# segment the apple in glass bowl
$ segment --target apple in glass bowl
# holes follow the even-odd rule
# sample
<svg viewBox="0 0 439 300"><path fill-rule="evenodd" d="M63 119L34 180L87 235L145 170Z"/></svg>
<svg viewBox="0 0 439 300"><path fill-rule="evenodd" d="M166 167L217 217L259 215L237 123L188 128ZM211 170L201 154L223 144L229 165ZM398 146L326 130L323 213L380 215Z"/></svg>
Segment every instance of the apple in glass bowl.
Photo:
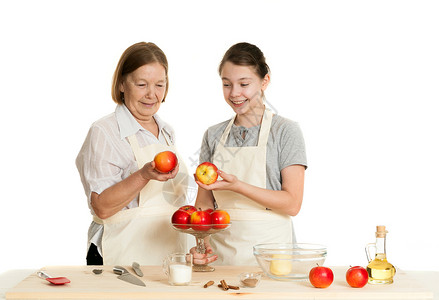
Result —
<svg viewBox="0 0 439 300"><path fill-rule="evenodd" d="M179 208L179 209L175 211L171 218L171 222L178 225L175 225L175 226L182 229L188 229L191 227L188 225L184 225L186 224L190 224L190 219L193 212L197 211L195 207L190 205L186 205Z"/></svg>
<svg viewBox="0 0 439 300"><path fill-rule="evenodd" d="M211 212L211 216L212 228L217 229L222 229L227 227L227 226L230 222L230 215L224 210L214 210Z"/></svg>
<svg viewBox="0 0 439 300"><path fill-rule="evenodd" d="M197 210L191 214L190 219L191 228L196 231L206 231L210 229L212 221L211 220L211 214L207 211L201 210Z"/></svg>

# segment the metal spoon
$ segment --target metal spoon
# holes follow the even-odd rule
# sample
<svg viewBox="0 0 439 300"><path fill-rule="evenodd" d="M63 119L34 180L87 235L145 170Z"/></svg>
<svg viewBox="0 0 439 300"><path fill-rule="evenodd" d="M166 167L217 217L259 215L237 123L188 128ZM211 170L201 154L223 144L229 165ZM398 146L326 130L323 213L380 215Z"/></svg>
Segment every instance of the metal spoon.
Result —
<svg viewBox="0 0 439 300"><path fill-rule="evenodd" d="M133 262L132 265L133 268L135 272L139 277L143 277L144 274L143 273L140 268L140 266L137 262Z"/></svg>
<svg viewBox="0 0 439 300"><path fill-rule="evenodd" d="M51 283L57 285L61 285L72 282L67 278L65 277L52 277L43 271L38 271L37 274L40 278L45 279Z"/></svg>

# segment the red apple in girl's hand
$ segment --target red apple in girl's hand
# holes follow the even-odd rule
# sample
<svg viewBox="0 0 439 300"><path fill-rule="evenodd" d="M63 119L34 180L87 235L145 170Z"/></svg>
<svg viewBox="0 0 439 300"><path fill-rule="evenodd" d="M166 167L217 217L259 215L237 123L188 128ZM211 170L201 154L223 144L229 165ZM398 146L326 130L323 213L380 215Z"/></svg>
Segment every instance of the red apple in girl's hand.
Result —
<svg viewBox="0 0 439 300"><path fill-rule="evenodd" d="M363 267L359 266L356 266L349 268L346 273L346 280L348 284L352 287L359 288L363 287L367 284L368 280L368 274L367 270Z"/></svg>
<svg viewBox="0 0 439 300"><path fill-rule="evenodd" d="M190 217L190 220L191 228L195 230L196 231L206 231L210 229L211 220L211 216L209 212L201 210L200 210L193 212Z"/></svg>
<svg viewBox="0 0 439 300"><path fill-rule="evenodd" d="M332 270L329 268L321 266L317 266L317 267L312 268L309 273L309 279L312 285L317 288L325 288L331 285L333 281L334 276Z"/></svg>
<svg viewBox="0 0 439 300"><path fill-rule="evenodd" d="M209 162L205 162L200 164L197 168L195 173L197 180L198 180L204 184L208 185L213 183L217 181L218 175L217 171L218 171L217 167L213 164Z"/></svg>
<svg viewBox="0 0 439 300"><path fill-rule="evenodd" d="M212 223L213 224L212 228L217 229L222 229L227 227L227 223L228 225L230 222L230 216L226 211L222 210L215 210L211 213Z"/></svg>
<svg viewBox="0 0 439 300"><path fill-rule="evenodd" d="M158 153L154 158L155 165L155 169L163 173L167 173L173 170L176 166L178 162L177 156L172 152L170 151L165 151Z"/></svg>

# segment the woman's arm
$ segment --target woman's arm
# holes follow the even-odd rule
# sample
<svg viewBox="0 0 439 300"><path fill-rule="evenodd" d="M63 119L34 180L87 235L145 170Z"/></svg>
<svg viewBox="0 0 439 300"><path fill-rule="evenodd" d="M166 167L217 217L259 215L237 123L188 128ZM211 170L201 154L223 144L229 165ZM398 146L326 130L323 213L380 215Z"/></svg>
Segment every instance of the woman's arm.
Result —
<svg viewBox="0 0 439 300"><path fill-rule="evenodd" d="M236 176L219 171L219 174L223 180L221 180L209 185L203 184L197 180L197 184L203 189L207 191L218 190L230 190L245 196L265 207L287 215L293 216L297 215L300 210L303 198L305 166L300 165L291 165L281 170L282 184L281 191L274 191L257 187L239 180Z"/></svg>
<svg viewBox="0 0 439 300"><path fill-rule="evenodd" d="M178 165L171 173L161 173L155 170L155 164L153 161L146 164L139 170L135 172L123 180L106 189L100 194L92 192L91 197L91 204L94 211L97 216L102 219L105 219L112 216L118 212L135 198L150 180L166 181L166 180L174 178L178 172Z"/></svg>

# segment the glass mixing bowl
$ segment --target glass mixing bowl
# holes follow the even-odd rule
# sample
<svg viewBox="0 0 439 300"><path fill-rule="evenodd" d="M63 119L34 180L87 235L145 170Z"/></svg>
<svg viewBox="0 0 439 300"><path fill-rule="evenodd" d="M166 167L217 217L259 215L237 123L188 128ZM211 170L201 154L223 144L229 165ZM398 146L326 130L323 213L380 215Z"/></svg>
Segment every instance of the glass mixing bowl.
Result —
<svg viewBox="0 0 439 300"><path fill-rule="evenodd" d="M327 250L325 246L316 244L298 243L273 243L269 244L258 244L253 247L253 252L259 265L268 277L278 280L284 280L288 281L295 280L301 280L308 279L310 270L317 265L323 265L327 254Z"/></svg>

